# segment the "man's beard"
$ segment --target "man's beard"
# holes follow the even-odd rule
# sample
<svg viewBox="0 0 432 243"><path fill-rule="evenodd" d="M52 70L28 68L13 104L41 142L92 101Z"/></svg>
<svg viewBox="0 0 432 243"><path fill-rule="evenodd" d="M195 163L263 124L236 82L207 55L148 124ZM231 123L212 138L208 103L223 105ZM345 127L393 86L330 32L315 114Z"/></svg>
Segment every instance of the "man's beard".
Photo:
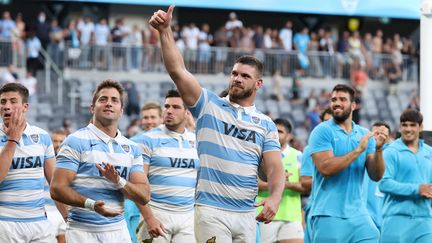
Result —
<svg viewBox="0 0 432 243"><path fill-rule="evenodd" d="M336 123L340 124L346 121L349 117L351 113L351 109L350 106L347 110L343 110L342 114L340 115L336 115L334 112L334 110L332 110L332 114L333 120L335 120Z"/></svg>
<svg viewBox="0 0 432 243"><path fill-rule="evenodd" d="M239 100L244 99L250 97L253 93L253 88L248 89L244 89L238 92L234 92L232 89L232 87L230 87L229 92L230 99L231 98L235 100Z"/></svg>

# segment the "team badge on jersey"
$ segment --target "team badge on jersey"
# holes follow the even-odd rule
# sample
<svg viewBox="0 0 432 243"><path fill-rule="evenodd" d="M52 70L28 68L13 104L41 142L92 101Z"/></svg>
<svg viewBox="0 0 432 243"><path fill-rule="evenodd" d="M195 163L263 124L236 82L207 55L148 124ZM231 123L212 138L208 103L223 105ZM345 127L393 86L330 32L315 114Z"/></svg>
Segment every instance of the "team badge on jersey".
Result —
<svg viewBox="0 0 432 243"><path fill-rule="evenodd" d="M130 151L130 146L128 145L121 145L121 146L124 151L124 152L129 153Z"/></svg>
<svg viewBox="0 0 432 243"><path fill-rule="evenodd" d="M260 122L260 118L255 116L252 116L252 120L255 124L259 124Z"/></svg>
<svg viewBox="0 0 432 243"><path fill-rule="evenodd" d="M38 143L39 141L39 135L37 134L34 134L30 135L31 140L35 143Z"/></svg>
<svg viewBox="0 0 432 243"><path fill-rule="evenodd" d="M193 148L195 148L195 141L190 140L189 143L189 145Z"/></svg>

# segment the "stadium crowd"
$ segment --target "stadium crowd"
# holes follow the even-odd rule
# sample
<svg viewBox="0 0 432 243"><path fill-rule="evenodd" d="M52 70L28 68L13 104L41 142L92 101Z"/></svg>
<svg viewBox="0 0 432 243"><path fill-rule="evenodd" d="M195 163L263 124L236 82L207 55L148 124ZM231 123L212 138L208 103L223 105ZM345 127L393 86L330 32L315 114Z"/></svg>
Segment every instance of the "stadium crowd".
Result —
<svg viewBox="0 0 432 243"><path fill-rule="evenodd" d="M329 30L321 29L311 33L306 27L293 35L293 24L289 20L281 31L260 26L244 27L235 13L231 13L226 24L211 34L209 25L203 23L201 30L192 23L182 27L172 24L172 5L168 10L155 12L145 31L138 26L126 27L124 19L118 19L112 30L103 18L95 25L90 17L70 21L66 28L59 27L56 19L47 20L45 13L40 13L33 30L17 18L14 22L6 11L0 24L0 37L13 43L12 48L27 47L27 70L30 78L38 67L31 61L38 48L46 48L54 60L62 63L66 42L79 49L79 65L86 69L92 63L105 67L106 45L117 42L118 65L123 66L124 45L132 46L131 69L143 70L143 54L140 50L148 46L159 49L160 60L178 88L167 92L163 105L151 102L130 109L139 110L139 118L132 121L123 135L118 126L120 117L127 111L126 97L134 88L112 80L101 81L95 90L90 108L92 118L86 127L71 132L68 122L51 134L27 123L26 116L35 83L18 82L11 65L4 77L0 92L0 112L3 122L0 132L0 242L288 242L292 243L309 242L323 243L344 242L430 242L432 238L432 148L421 141L422 116L418 109L418 97L414 94L407 109L400 116L400 138L391 137L392 130L385 121L377 121L371 131L359 125L360 92L365 89L367 77L385 77L394 85L401 79L402 54L417 55L411 41L398 35L384 39L381 31L361 37L359 32L342 32L341 38L334 38ZM296 50L299 75L310 66L319 71L316 76L331 75L321 66L329 64L328 60L306 54L313 51L323 51L334 57L337 77L342 77L344 65L349 64L352 85L338 84L329 92L323 89L318 96L312 91L305 100L297 96L302 84L293 87L291 99L308 107L306 125L311 134L306 148L298 144L292 133L294 127L287 119L266 116L254 106L255 96L263 86L263 74L268 71L260 60L260 49ZM230 69L229 88L222 95L201 87L185 63L196 60L202 72L208 72L209 46L240 48L242 54ZM280 58L280 70L273 72L273 80L287 73L285 59ZM276 86L271 98L277 101L286 99ZM375 55L388 54L391 62L383 64ZM19 25L22 32L16 34Z"/></svg>

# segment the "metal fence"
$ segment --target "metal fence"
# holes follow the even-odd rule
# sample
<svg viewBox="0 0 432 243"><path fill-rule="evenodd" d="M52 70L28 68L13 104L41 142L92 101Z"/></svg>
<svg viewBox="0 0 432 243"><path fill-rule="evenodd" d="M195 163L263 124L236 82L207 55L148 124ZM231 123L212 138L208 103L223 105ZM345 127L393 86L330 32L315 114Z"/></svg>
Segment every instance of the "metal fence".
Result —
<svg viewBox="0 0 432 243"><path fill-rule="evenodd" d="M399 59L400 67L402 74L402 80L418 81L418 61L416 57L403 55L398 57L390 54L381 54L361 56L354 56L349 53L337 53L331 54L327 52L310 51L303 56L296 51L289 52L279 49L258 49L250 50L222 47L211 47L204 50L181 50L187 69L193 73L212 74L229 74L236 59L240 56L247 54L255 56L264 62L264 75L271 75L274 70L280 70L282 76L292 76L305 60L309 67L304 69L304 75L319 78L344 78L349 79L353 69L359 65L367 72L370 79L385 79L385 69L395 58ZM48 48L48 52L52 59L60 68L81 69L93 69L105 71L165 72L165 68L162 61L160 46L134 46L118 44L112 44L104 46L90 45L83 45L77 48L72 47L68 42L60 48ZM11 64L18 66L25 66L25 53L24 46L17 43L7 42L0 42L0 66Z"/></svg>

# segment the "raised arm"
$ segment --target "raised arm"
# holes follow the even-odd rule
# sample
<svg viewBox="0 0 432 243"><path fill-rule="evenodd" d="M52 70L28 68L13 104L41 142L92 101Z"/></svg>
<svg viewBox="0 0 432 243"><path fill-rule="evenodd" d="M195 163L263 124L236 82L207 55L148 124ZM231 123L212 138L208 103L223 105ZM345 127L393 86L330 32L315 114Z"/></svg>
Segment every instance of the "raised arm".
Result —
<svg viewBox="0 0 432 243"><path fill-rule="evenodd" d="M21 138L23 132L26 126L26 121L25 116L21 109L16 109L12 114L10 119L9 126L5 128L6 140L5 144L3 148L0 152L0 183L4 180L6 176L9 171L13 158L16 148Z"/></svg>
<svg viewBox="0 0 432 243"><path fill-rule="evenodd" d="M374 132L374 134L376 142L376 147L375 152L372 156L372 154L368 154L367 157L366 166L368 174L371 179L375 181L379 181L383 176L385 169L385 165L383 157L383 146L388 137L384 132L383 134L382 129L378 129L378 130Z"/></svg>
<svg viewBox="0 0 432 243"><path fill-rule="evenodd" d="M166 12L162 10L156 11L148 23L159 32L160 36L162 54L165 66L170 76L175 83L186 105L193 106L197 101L201 92L201 88L198 82L192 74L186 69L183 58L175 43L171 28L172 15L174 8L172 4Z"/></svg>

